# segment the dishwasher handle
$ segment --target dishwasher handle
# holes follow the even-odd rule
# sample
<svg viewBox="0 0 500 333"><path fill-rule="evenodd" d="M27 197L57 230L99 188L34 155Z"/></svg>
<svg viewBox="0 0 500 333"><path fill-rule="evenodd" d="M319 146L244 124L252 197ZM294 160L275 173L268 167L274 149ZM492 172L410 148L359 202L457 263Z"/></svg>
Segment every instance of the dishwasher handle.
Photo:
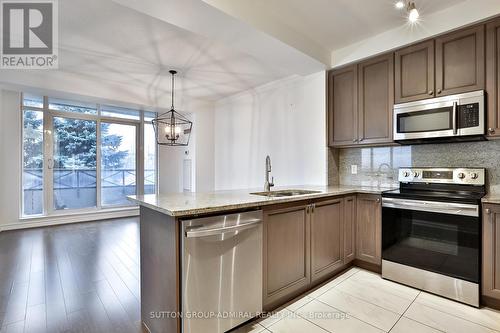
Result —
<svg viewBox="0 0 500 333"><path fill-rule="evenodd" d="M187 238L193 238L209 236L218 235L230 232L240 231L256 227L262 223L262 219L252 219L245 222L246 223L230 226L222 227L218 227L210 229L204 229L198 231L199 227L197 227L186 229L185 236Z"/></svg>

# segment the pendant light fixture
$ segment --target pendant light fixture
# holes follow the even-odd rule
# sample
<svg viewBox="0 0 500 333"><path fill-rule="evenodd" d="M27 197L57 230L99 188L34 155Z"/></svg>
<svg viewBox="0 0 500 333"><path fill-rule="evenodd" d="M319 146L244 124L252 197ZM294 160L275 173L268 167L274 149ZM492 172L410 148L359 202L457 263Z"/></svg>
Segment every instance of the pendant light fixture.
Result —
<svg viewBox="0 0 500 333"><path fill-rule="evenodd" d="M152 120L152 124L154 128L157 143L160 145L171 146L188 146L191 132L193 123L184 116L175 110L174 105L174 85L175 75L178 73L174 70L170 70L169 72L172 76L172 86L171 109Z"/></svg>

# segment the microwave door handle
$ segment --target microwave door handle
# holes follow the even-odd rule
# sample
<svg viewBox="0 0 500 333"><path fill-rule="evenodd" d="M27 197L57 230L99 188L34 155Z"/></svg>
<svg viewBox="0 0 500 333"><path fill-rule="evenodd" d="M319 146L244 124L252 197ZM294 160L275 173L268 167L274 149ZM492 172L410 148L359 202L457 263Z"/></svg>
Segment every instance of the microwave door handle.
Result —
<svg viewBox="0 0 500 333"><path fill-rule="evenodd" d="M453 102L453 111L452 118L453 128L453 135L457 135L458 133L458 127L457 114L458 116L457 109L458 104L457 102Z"/></svg>

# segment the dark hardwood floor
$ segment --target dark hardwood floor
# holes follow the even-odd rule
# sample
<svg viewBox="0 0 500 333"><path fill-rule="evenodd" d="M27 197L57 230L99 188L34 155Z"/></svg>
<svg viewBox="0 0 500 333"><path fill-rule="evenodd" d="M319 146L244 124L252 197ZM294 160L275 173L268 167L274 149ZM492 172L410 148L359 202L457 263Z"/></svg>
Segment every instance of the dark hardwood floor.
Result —
<svg viewBox="0 0 500 333"><path fill-rule="evenodd" d="M138 218L130 218L15 231L5 231L0 233L0 333L11 332L107 332L133 333L142 332L140 322L140 308L139 231Z"/></svg>

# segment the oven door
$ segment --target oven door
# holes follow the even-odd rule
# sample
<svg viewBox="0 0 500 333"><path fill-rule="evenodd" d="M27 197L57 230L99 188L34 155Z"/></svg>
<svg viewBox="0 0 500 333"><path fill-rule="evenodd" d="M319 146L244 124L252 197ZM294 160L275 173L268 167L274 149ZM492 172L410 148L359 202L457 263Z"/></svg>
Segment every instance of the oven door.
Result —
<svg viewBox="0 0 500 333"><path fill-rule="evenodd" d="M480 210L478 205L426 201L391 198L383 198L382 239L382 256L385 260L441 274L479 284L480 232L481 228L480 219Z"/></svg>

